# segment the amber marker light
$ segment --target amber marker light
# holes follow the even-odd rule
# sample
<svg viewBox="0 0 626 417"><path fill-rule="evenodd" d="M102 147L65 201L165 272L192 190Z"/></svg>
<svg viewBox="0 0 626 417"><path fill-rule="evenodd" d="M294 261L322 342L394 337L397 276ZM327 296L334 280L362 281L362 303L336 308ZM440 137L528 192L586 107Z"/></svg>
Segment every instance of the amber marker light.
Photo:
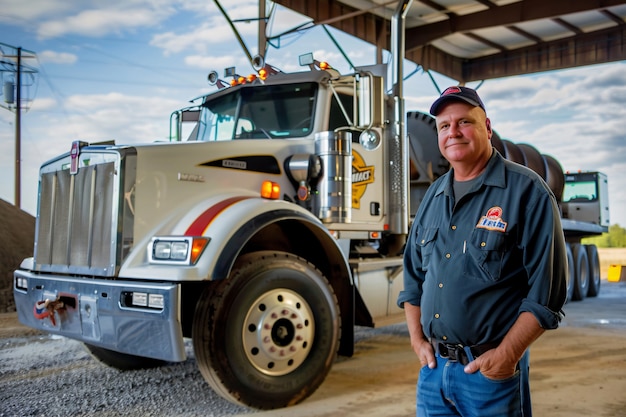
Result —
<svg viewBox="0 0 626 417"><path fill-rule="evenodd" d="M203 237L194 237L191 250L190 259L191 264L195 264L197 260L207 245L210 239Z"/></svg>
<svg viewBox="0 0 626 417"><path fill-rule="evenodd" d="M330 68L330 64L329 66L328 62L322 61L319 66L321 70L325 70Z"/></svg>
<svg viewBox="0 0 626 417"><path fill-rule="evenodd" d="M248 83L252 83L257 78L256 74L249 74L246 79Z"/></svg>
<svg viewBox="0 0 626 417"><path fill-rule="evenodd" d="M268 75L268 74L267 70L263 69L260 69L258 73L259 74L259 78L261 78L261 80L266 80Z"/></svg>
<svg viewBox="0 0 626 417"><path fill-rule="evenodd" d="M280 185L277 183L269 181L264 181L261 186L261 197L268 199L278 199L280 195Z"/></svg>

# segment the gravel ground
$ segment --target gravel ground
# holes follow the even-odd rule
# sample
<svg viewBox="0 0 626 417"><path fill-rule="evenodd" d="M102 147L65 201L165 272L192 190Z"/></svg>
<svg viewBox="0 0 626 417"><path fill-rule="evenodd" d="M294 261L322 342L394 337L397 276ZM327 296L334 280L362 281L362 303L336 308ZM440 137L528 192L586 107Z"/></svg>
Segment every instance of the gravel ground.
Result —
<svg viewBox="0 0 626 417"><path fill-rule="evenodd" d="M419 369L419 364L408 343L408 332L404 323L375 329L358 328L355 334L355 355L351 358L339 358L322 386L303 403L284 409L260 411L234 405L213 392L197 369L191 342L186 343L188 360L182 363L169 364L155 369L123 372L103 365L92 358L79 342L61 337L42 334L19 324L15 313L0 314L0 416L91 416L98 417L121 416L222 416L245 417L252 415L263 417L407 417L415 415L415 382ZM604 281L600 297L565 305L566 317L559 330L548 332L533 345L531 356L531 388L535 413L539 417L626 417L626 349L626 282L610 284Z"/></svg>
<svg viewBox="0 0 626 417"><path fill-rule="evenodd" d="M0 416L127 416L131 415L152 416L220 416L249 413L253 410L236 406L215 394L203 379L197 368L191 344L187 343L188 361L181 363L170 364L154 369L123 372L103 365L93 359L81 343L63 337L44 335L32 335L24 337L14 337L1 340L0 353Z"/></svg>
<svg viewBox="0 0 626 417"><path fill-rule="evenodd" d="M43 416L47 417L86 416L111 417L115 416L180 417L202 416L206 417L241 416L260 411L235 405L215 393L204 380L197 366L191 341L187 339L185 345L188 358L185 362L167 364L158 368L132 371L121 371L102 364L92 357L80 342L60 336L43 334L23 326L18 323L16 313L0 314L0 417ZM408 336L405 323L375 329L359 328L355 331L356 352L368 348L368 340L380 337L401 337L404 341ZM339 357L335 363L345 362L347 358Z"/></svg>

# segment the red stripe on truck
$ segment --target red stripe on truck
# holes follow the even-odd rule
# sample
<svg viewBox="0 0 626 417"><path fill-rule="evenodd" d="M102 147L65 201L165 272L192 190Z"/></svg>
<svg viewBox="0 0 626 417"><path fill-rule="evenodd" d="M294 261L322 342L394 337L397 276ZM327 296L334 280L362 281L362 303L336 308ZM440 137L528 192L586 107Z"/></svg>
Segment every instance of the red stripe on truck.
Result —
<svg viewBox="0 0 626 417"><path fill-rule="evenodd" d="M185 233L186 236L202 236L204 232L212 221L216 218L218 214L228 207L235 203L251 197L241 196L233 197L222 201L210 207L201 214L188 228Z"/></svg>

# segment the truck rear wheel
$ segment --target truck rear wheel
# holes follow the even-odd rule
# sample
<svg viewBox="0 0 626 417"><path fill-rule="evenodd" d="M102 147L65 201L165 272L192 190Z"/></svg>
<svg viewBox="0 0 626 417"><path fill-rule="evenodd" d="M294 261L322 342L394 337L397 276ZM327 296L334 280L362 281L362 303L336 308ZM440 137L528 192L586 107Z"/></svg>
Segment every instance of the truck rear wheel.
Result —
<svg viewBox="0 0 626 417"><path fill-rule="evenodd" d="M575 276L572 300L577 301L583 300L587 294L589 283L589 264L586 250L584 245L580 244L573 244L573 253L575 264Z"/></svg>
<svg viewBox="0 0 626 417"><path fill-rule="evenodd" d="M166 361L118 352L85 343L84 346L95 359L104 364L111 367L122 370L133 370L153 368L164 365Z"/></svg>
<svg viewBox="0 0 626 417"><path fill-rule="evenodd" d="M574 258L572 249L570 244L568 242L566 245L567 268L566 283L567 294L566 298L566 302L572 301L573 295L574 283L576 280L576 271Z"/></svg>
<svg viewBox="0 0 626 417"><path fill-rule="evenodd" d="M589 274L590 276L588 289L587 294L588 297L594 297L598 295L600 290L601 278L600 263L599 259L598 250L595 245L585 245L589 263Z"/></svg>
<svg viewBox="0 0 626 417"><path fill-rule="evenodd" d="M339 310L335 294L322 273L306 260L284 252L263 251L246 255L237 261L229 278L208 288L197 304L192 331L194 351L202 375L216 392L232 402L259 409L269 409L289 406L304 400L318 388L330 370L338 349L340 330Z"/></svg>

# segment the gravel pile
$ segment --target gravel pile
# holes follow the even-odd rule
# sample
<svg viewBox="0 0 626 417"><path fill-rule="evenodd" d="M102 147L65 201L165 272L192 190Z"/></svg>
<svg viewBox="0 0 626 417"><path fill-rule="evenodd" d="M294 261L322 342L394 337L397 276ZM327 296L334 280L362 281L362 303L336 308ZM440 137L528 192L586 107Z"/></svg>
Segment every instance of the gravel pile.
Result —
<svg viewBox="0 0 626 417"><path fill-rule="evenodd" d="M31 215L25 212L13 205L5 201L0 199L0 309L0 313L11 312L15 312L15 305L12 292L13 272L20 264L24 258L32 256L34 244L35 218Z"/></svg>

